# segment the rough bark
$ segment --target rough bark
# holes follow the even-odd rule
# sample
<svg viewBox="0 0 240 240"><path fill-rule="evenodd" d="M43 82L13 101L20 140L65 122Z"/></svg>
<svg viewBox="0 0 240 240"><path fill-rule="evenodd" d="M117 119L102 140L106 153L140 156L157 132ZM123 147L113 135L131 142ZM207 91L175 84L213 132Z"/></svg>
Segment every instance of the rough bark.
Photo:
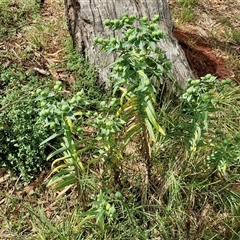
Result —
<svg viewBox="0 0 240 240"><path fill-rule="evenodd" d="M107 86L109 85L108 79L109 69L106 67L117 57L113 55L109 56L104 53L99 53L99 48L93 45L93 41L94 37L104 37L110 34L104 26L103 23L105 19L115 19L120 17L124 13L131 15L152 17L156 14L160 15L162 19L160 26L165 32L169 38L159 43L161 47L166 53L167 58L171 61L173 65L172 74L182 87L186 87L186 79L193 77L193 74L189 66L184 53L172 33L173 27L170 10L166 0L65 0L66 14L69 31L72 37L74 44L78 51L82 53L95 65L99 68L99 82Z"/></svg>

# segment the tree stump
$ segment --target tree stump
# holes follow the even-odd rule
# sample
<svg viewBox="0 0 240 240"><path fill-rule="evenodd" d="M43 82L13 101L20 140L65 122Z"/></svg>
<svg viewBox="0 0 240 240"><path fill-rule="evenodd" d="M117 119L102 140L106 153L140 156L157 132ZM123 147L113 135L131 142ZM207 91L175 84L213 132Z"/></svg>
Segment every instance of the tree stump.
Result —
<svg viewBox="0 0 240 240"><path fill-rule="evenodd" d="M171 73L173 78L184 88L186 87L186 80L189 78L193 78L194 76L190 68L185 55L181 47L176 39L173 35L173 24L169 7L166 0L88 0L65 0L66 16L69 30L75 46L79 53L83 53L87 59L99 69L99 83L104 85L107 89L110 85L108 76L109 72L108 65L114 61L117 57L117 55L108 55L105 53L99 52L99 48L93 45L93 41L94 37L105 37L108 35L116 36L120 33L114 32L108 33L106 28L103 24L105 19L114 19L118 18L125 13L130 15L134 15L138 17L146 16L150 18L157 14L161 17L160 27L165 32L168 38L158 43L162 50L166 51L166 56L172 63L173 67Z"/></svg>

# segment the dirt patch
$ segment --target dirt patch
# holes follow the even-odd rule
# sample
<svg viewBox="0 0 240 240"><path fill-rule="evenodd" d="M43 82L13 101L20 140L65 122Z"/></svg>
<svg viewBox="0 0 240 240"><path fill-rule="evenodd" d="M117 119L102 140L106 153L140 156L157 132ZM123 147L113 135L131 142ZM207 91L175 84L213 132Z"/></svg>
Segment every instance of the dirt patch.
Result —
<svg viewBox="0 0 240 240"><path fill-rule="evenodd" d="M178 28L174 30L174 35L177 39L182 47L184 51L190 66L194 73L196 77L200 77L204 76L209 73L213 75L218 77L220 80L229 77L233 77L234 73L229 69L227 67L223 59L210 47L208 43L208 39L202 37L202 36L194 34L190 32L184 31Z"/></svg>
<svg viewBox="0 0 240 240"><path fill-rule="evenodd" d="M183 48L187 56L189 62L195 73L199 76L204 75L207 71L221 78L230 77L237 83L240 84L240 0L229 0L225 1L221 0L196 0L192 7L191 1L168 0L174 23L176 27L175 34ZM194 14L195 17L189 21L183 21L184 12L186 14ZM232 70L234 74L230 74ZM191 7L188 8L188 3Z"/></svg>

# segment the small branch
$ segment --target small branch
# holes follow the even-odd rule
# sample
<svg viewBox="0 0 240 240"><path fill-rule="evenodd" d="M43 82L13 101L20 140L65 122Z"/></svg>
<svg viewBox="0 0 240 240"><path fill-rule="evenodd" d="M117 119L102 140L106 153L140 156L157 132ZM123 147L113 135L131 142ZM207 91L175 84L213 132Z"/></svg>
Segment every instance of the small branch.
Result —
<svg viewBox="0 0 240 240"><path fill-rule="evenodd" d="M0 112L4 111L4 110L10 106L20 102L26 97L23 97L15 101L11 102L0 108Z"/></svg>

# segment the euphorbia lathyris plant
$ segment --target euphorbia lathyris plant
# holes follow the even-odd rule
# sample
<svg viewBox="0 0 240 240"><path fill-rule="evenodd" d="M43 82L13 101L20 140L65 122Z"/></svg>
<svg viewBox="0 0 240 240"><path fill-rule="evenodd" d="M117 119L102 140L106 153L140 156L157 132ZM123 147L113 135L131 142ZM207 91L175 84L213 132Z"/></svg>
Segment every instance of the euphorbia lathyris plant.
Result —
<svg viewBox="0 0 240 240"><path fill-rule="evenodd" d="M140 136L141 141L140 145L141 153L146 165L148 173L147 177L149 180L151 161L151 143L156 141L158 132L165 136L165 131L158 123L154 106L156 105L156 98L160 91L161 82L166 79L166 74L171 68L171 64L165 56L165 52L158 47L158 42L166 38L165 34L159 27L159 16L157 15L150 19L146 17L138 18L124 14L120 19L114 20L107 19L104 23L111 30L121 30L122 38L116 38L110 36L104 39L98 37L94 39L95 44L99 44L102 50L108 53L118 53L117 60L110 66L112 69L111 78L113 85L113 94L121 92L120 103L120 107L116 114L120 118L125 121L125 125L122 138L126 144L136 136Z"/></svg>

